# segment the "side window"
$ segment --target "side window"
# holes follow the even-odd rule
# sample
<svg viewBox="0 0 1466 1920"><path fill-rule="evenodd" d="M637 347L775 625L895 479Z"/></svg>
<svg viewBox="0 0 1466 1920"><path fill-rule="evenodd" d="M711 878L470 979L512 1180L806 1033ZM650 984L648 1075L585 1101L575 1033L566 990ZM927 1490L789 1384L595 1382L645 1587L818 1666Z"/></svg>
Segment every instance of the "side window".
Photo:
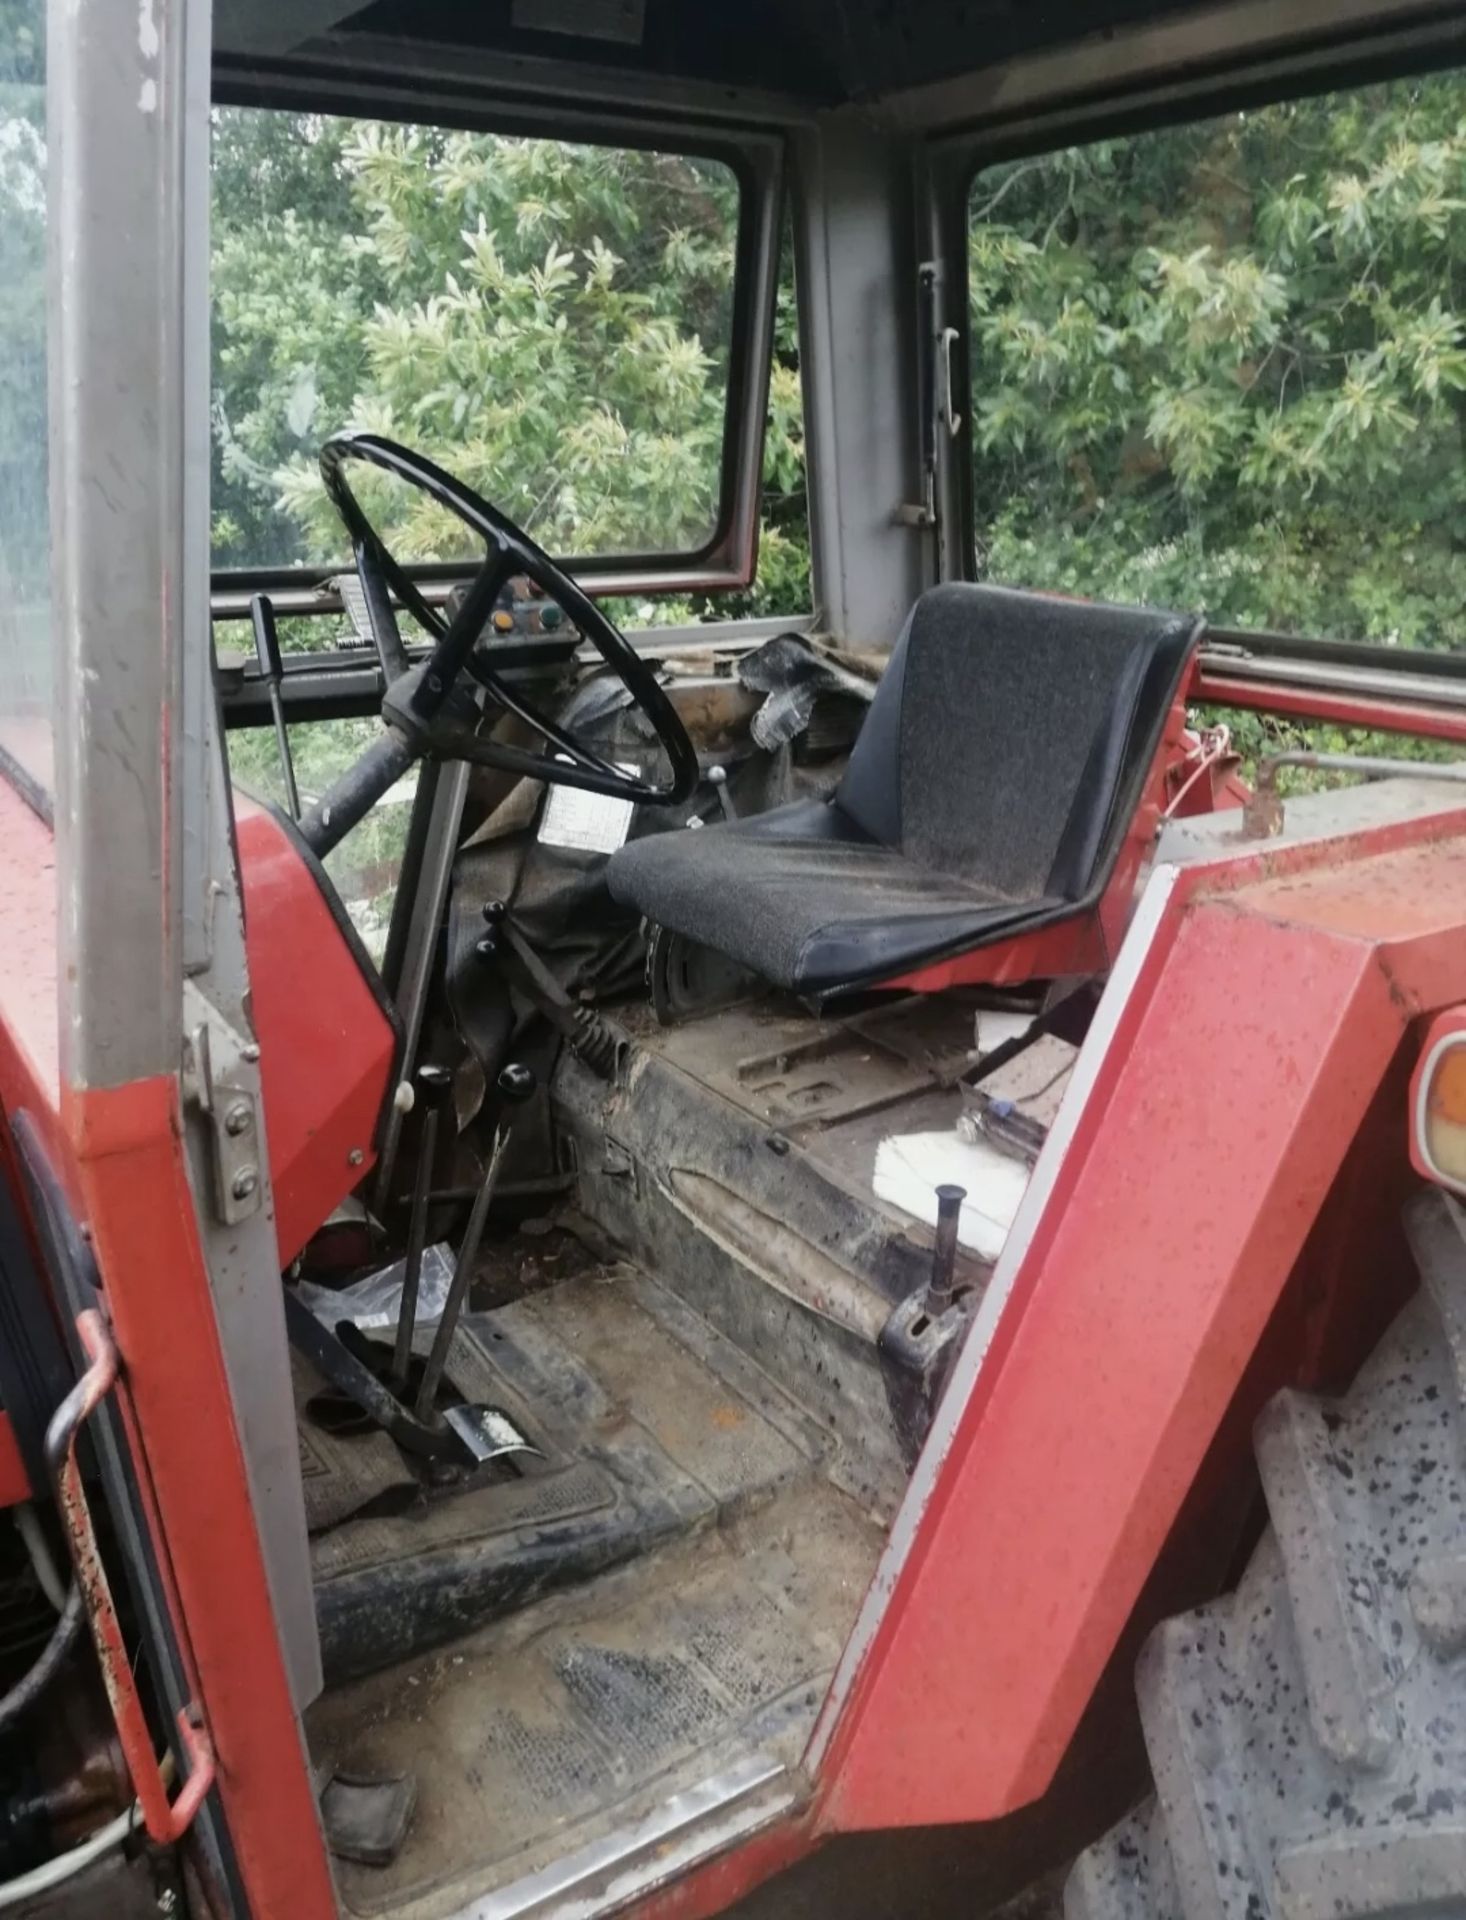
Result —
<svg viewBox="0 0 1466 1920"><path fill-rule="evenodd" d="M1418 648L1466 647L1466 551L1460 538L1466 491L1466 77L1448 74L1379 84L987 167L971 184L969 240L977 557L985 578L1123 600L1204 608L1214 623Z"/></svg>
<svg viewBox="0 0 1466 1920"><path fill-rule="evenodd" d="M43 0L21 0L0 15L0 661L0 761L23 785L51 789L52 622L50 618L46 292L47 213L44 69L46 18Z"/></svg>

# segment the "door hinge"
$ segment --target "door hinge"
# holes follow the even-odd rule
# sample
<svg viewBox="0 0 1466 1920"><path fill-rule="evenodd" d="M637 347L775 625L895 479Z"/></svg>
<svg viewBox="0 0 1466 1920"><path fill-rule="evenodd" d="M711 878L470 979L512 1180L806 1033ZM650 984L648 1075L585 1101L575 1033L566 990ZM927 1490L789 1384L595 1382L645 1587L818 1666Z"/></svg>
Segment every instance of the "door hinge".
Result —
<svg viewBox="0 0 1466 1920"><path fill-rule="evenodd" d="M185 980L184 1096L195 1104L208 1126L216 1211L223 1224L234 1225L254 1214L261 1205L263 1184L261 1127L257 1082L258 1044L239 1035L218 1013L194 984Z"/></svg>

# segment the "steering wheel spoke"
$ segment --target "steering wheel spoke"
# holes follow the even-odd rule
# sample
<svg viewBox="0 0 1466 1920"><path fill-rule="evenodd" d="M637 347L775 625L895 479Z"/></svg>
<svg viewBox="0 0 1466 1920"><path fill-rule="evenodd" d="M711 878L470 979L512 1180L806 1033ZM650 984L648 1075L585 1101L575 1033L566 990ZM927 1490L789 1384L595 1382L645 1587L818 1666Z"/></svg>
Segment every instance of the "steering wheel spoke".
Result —
<svg viewBox="0 0 1466 1920"><path fill-rule="evenodd" d="M353 539L354 557L373 639L385 685L389 686L408 670L408 661L381 561L381 551L373 535Z"/></svg>

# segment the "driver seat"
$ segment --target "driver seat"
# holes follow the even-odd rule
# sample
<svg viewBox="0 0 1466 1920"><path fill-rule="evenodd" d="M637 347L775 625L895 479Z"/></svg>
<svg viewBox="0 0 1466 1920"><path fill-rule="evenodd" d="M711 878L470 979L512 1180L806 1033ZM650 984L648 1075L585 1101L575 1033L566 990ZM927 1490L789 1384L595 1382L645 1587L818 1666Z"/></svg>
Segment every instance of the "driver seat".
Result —
<svg viewBox="0 0 1466 1920"><path fill-rule="evenodd" d="M918 600L894 649L836 794L693 832L668 830L634 841L613 855L606 875L613 896L661 926L721 952L774 984L814 1000L890 982L917 967L1083 915L1098 903L1138 806L1202 630L1198 620L1160 612L1066 600L989 586L950 584L931 589Z"/></svg>

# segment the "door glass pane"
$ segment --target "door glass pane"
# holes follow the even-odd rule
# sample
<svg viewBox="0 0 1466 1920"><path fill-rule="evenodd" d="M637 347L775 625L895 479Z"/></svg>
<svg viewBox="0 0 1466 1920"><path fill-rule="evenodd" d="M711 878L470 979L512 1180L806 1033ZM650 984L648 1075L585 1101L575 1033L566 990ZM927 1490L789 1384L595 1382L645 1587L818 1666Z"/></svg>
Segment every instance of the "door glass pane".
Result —
<svg viewBox="0 0 1466 1920"><path fill-rule="evenodd" d="M45 0L0 0L0 769L51 790L51 648L47 432L46 261L46 187L44 91Z"/></svg>

